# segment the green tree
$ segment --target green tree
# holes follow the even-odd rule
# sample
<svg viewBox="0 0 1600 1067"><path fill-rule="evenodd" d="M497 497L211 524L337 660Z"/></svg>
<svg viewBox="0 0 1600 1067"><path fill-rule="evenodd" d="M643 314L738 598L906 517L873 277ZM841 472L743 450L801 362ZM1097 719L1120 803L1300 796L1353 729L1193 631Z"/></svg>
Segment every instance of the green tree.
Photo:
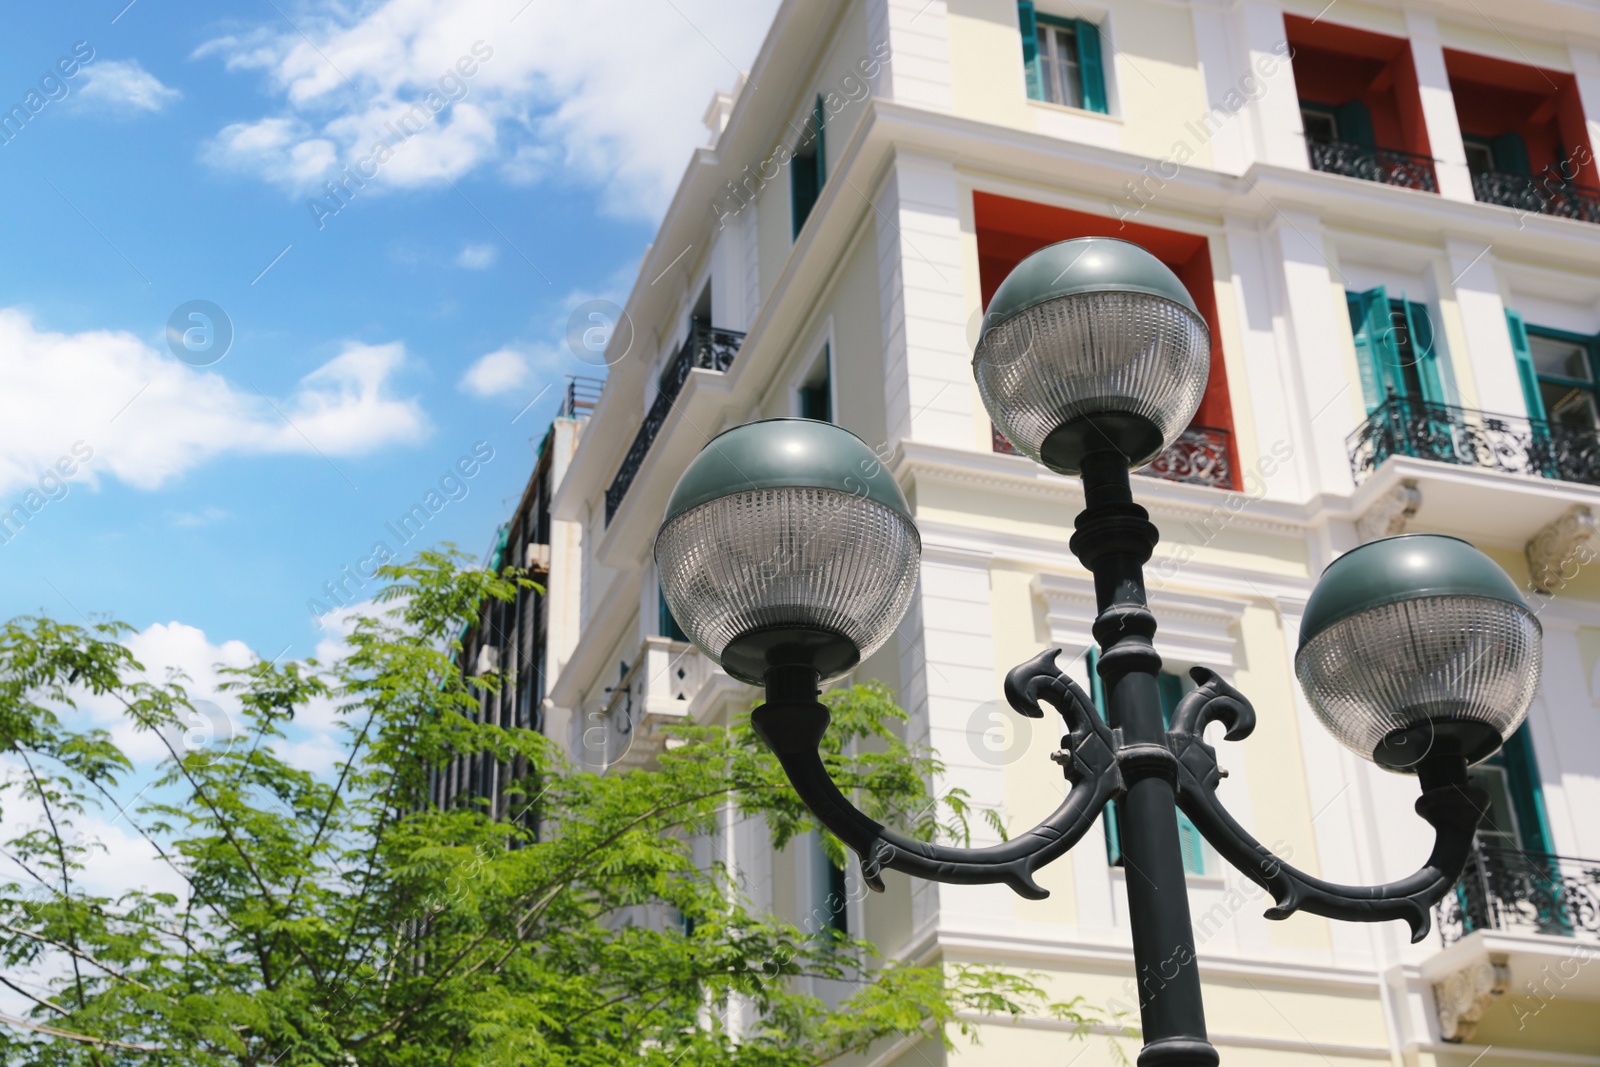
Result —
<svg viewBox="0 0 1600 1067"><path fill-rule="evenodd" d="M692 842L711 831L728 806L765 818L778 845L815 826L747 725L685 728L654 770L601 775L577 771L545 736L472 722L482 679L462 677L459 636L485 598L507 600L532 583L514 573L486 574L450 549L385 569L380 608L358 618L339 661L255 665L229 674L243 717L229 745L188 752L178 730L192 703L180 680L152 682L122 643L126 626L18 618L0 631L0 811L25 829L4 843L8 882L0 886L0 980L27 1012L0 1023L0 1060L7 1064L232 1067L321 1065L728 1064L773 1067L820 1063L906 1034L944 1040L967 1027L958 1013L1043 1013L1083 1023L1077 1004L1051 1003L1028 977L975 966L908 966L878 959L871 946L752 913L727 870L695 864ZM893 725L904 716L883 688L868 684L833 695L828 760L836 778L876 816L923 836L964 832L968 812L959 794L933 804L926 786L938 763L898 741ZM81 840L74 824L118 810L136 768L106 732L88 726L76 704L88 694L116 698L133 724L167 743L154 786L122 814L181 879L183 891L94 896L80 884L95 842ZM528 769L501 814L469 802L443 810L428 804L430 771L463 754ZM346 743L338 767L323 776L299 770L282 756L286 724L313 702L332 702ZM804 975L836 980L849 995L833 1006L809 994Z"/></svg>

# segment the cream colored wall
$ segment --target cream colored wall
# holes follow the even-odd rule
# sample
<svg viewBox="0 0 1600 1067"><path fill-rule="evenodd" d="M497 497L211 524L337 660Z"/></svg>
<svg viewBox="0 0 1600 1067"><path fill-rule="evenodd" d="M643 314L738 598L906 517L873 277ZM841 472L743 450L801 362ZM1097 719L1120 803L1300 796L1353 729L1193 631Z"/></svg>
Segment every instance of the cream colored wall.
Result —
<svg viewBox="0 0 1600 1067"><path fill-rule="evenodd" d="M1337 6L1337 17L1329 13L1325 0L1283 0L1282 6L1285 12L1313 19L1324 18L1331 22L1398 37L1409 37L1403 12L1397 7L1381 7L1360 3L1353 0L1343 0Z"/></svg>
<svg viewBox="0 0 1600 1067"><path fill-rule="evenodd" d="M1180 142L1189 147L1188 162L1205 167L1213 164L1209 144L1195 145L1196 138L1183 124L1204 114L1206 97L1189 11L1183 5L1117 0L1100 20L1111 111L1108 116L1031 101L1027 98L1015 0L950 0L951 79L956 114L1012 128L1051 133L1161 159L1169 157ZM1038 12L1059 17L1096 17L1068 0L1039 0ZM1193 102L1191 107L1176 108L1175 101Z"/></svg>
<svg viewBox="0 0 1600 1067"><path fill-rule="evenodd" d="M1387 1047L1388 1039L1381 1005L1368 989L1288 986L1260 977L1243 980L1210 977L1202 981L1208 1030L1228 1067L1325 1067L1329 1064L1373 1064L1373 1055L1341 1054L1341 1049L1354 1046L1378 1049ZM1072 1034L1066 1025L1030 1020L1022 1026L990 1021L976 1027L978 1044L953 1032L952 1065L973 1064L1071 1063L1074 1067L1107 1067L1136 1060L1140 1046L1137 1036L1113 1037L1103 1033ZM1063 1003L1081 996L1080 1008L1100 1020L1114 1022L1119 1011L1126 1022L1138 1025L1138 1011L1129 979L1116 972L1085 965L1066 971L1032 966L1035 981ZM1229 1043L1228 1035L1245 1034L1282 1045L1264 1048ZM1118 1058L1112 1043L1119 1045L1126 1060Z"/></svg>

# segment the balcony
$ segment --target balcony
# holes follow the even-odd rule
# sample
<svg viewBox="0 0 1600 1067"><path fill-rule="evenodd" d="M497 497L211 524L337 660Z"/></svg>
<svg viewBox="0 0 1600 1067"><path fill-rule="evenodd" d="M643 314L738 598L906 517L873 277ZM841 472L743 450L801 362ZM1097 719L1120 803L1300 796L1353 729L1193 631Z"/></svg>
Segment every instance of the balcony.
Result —
<svg viewBox="0 0 1600 1067"><path fill-rule="evenodd" d="M726 675L692 644L658 636L646 638L619 683L604 690L599 706L574 721L573 750L582 768L599 773L611 768L623 770L649 766L670 744L664 728L687 722L704 713L706 705L729 692L745 693L744 687Z"/></svg>
<svg viewBox="0 0 1600 1067"><path fill-rule="evenodd" d="M732 365L744 337L743 333L716 328L692 319L688 335L683 345L668 365L659 382L659 390L622 463L606 493L606 520L608 524L620 506L692 369L701 369L724 372Z"/></svg>
<svg viewBox="0 0 1600 1067"><path fill-rule="evenodd" d="M1443 942L1448 946L1479 930L1545 935L1600 941L1600 860L1581 860L1483 844L1477 843L1455 893L1437 906L1437 920Z"/></svg>
<svg viewBox="0 0 1600 1067"><path fill-rule="evenodd" d="M1589 485L1600 485L1600 437L1595 430L1418 401L1391 395L1347 439L1352 472L1358 485L1391 456L1405 456L1535 478L1544 478Z"/></svg>
<svg viewBox="0 0 1600 1067"><path fill-rule="evenodd" d="M1176 441L1139 473L1167 480L1224 489L1233 488L1229 453L1229 430L1192 424L1180 434ZM992 427L992 447L994 452L1015 455L1020 454L997 428Z"/></svg>
<svg viewBox="0 0 1600 1067"><path fill-rule="evenodd" d="M1600 189L1579 185L1563 179L1559 174L1549 172L1537 178L1488 170L1474 172L1472 176L1474 195L1479 202L1501 205L1529 214L1536 213L1600 224Z"/></svg>
<svg viewBox="0 0 1600 1067"><path fill-rule="evenodd" d="M1316 170L1379 183L1437 193L1438 188L1432 158L1409 152L1337 140L1308 140L1311 167Z"/></svg>

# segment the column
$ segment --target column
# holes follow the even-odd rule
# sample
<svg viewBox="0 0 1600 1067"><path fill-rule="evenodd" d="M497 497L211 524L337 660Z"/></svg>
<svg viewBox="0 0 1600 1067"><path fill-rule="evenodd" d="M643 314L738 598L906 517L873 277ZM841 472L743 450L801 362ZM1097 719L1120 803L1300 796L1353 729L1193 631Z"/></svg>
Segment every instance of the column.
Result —
<svg viewBox="0 0 1600 1067"><path fill-rule="evenodd" d="M1326 249L1321 221L1310 213L1285 209L1274 212L1265 241L1268 262L1281 262L1281 296L1287 342L1280 358L1288 365L1290 390L1282 394L1288 417L1296 427L1293 438L1297 463L1307 480L1300 490L1309 497L1319 492L1346 495L1354 489L1345 440L1364 415L1364 403L1358 378L1342 340L1350 335L1347 312L1340 294L1337 273ZM1272 396L1253 391L1254 396Z"/></svg>
<svg viewBox="0 0 1600 1067"><path fill-rule="evenodd" d="M1447 261L1465 335L1466 349L1465 358L1475 385L1475 403L1467 405L1506 414L1526 414L1526 406L1516 365L1497 277L1496 258L1481 242L1448 239L1446 243ZM1440 285L1441 293L1449 294L1448 286Z"/></svg>
<svg viewBox="0 0 1600 1067"><path fill-rule="evenodd" d="M942 0L876 0L867 10L869 51L886 42L890 48L889 61L874 88L874 92L898 102L945 112L953 110L950 74L950 50L946 1Z"/></svg>
<svg viewBox="0 0 1600 1067"><path fill-rule="evenodd" d="M1259 77L1264 69L1272 72L1262 80L1267 89L1249 109L1254 114L1255 156L1258 161L1299 170L1310 170L1301 124L1298 97L1291 63L1282 60L1287 48L1287 35L1282 9L1278 5L1247 0L1238 7L1238 25L1251 70Z"/></svg>
<svg viewBox="0 0 1600 1067"><path fill-rule="evenodd" d="M1431 16L1407 8L1405 15L1430 149L1434 159L1440 195L1452 199L1471 201L1475 199L1453 95L1449 82L1436 20Z"/></svg>
<svg viewBox="0 0 1600 1067"><path fill-rule="evenodd" d="M878 243L888 448L902 438L969 447L974 440L974 394L964 312L963 260L958 198L963 195L952 164L900 154L874 200Z"/></svg>

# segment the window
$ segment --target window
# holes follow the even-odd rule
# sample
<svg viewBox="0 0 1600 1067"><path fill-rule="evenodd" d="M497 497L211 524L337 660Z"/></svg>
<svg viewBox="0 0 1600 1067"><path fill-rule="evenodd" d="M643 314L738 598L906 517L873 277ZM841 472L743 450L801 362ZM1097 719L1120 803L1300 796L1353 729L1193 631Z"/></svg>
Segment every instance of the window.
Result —
<svg viewBox="0 0 1600 1067"><path fill-rule="evenodd" d="M810 913L802 918L802 926L813 935L829 935L848 936L848 894L844 869L835 865L823 847L820 836L812 834L813 847L811 861L811 887L812 907Z"/></svg>
<svg viewBox="0 0 1600 1067"><path fill-rule="evenodd" d="M1337 118L1332 111L1302 104L1301 113L1304 133L1308 140L1323 143L1338 141L1339 137Z"/></svg>
<svg viewBox="0 0 1600 1067"><path fill-rule="evenodd" d="M658 620L658 635L672 640L687 643L689 639L674 617L664 595L658 588L659 613Z"/></svg>
<svg viewBox="0 0 1600 1067"><path fill-rule="evenodd" d="M1322 143L1340 142L1371 147L1376 145L1370 111L1366 104L1359 100L1353 100L1341 105L1332 105L1301 99L1300 104L1303 130L1307 141Z"/></svg>
<svg viewBox="0 0 1600 1067"><path fill-rule="evenodd" d="M829 347L825 346L816 364L798 389L799 417L833 422L831 399L831 363Z"/></svg>
<svg viewBox="0 0 1600 1067"><path fill-rule="evenodd" d="M793 152L790 164L792 223L793 236L797 238L818 198L825 181L826 169L824 138L824 108L822 95L818 94L811 118Z"/></svg>
<svg viewBox="0 0 1600 1067"><path fill-rule="evenodd" d="M1187 815L1180 810L1177 815L1179 841L1185 873L1203 877L1208 871L1207 849L1203 837ZM1165 724L1170 727L1171 718L1185 691L1183 676L1163 671L1157 678ZM1121 801L1117 801L1105 808L1105 832L1109 864L1123 866L1118 819ZM1087 659L1092 700L1101 717L1108 720L1104 689L1097 670L1098 650L1090 649Z"/></svg>
<svg viewBox="0 0 1600 1067"><path fill-rule="evenodd" d="M1094 23L1079 19L1066 19L1037 14L1034 3L1025 1L1018 4L1028 95L1030 99L1103 113L1108 111L1099 30Z"/></svg>
<svg viewBox="0 0 1600 1067"><path fill-rule="evenodd" d="M1521 136L1513 131L1502 136L1493 138L1464 135L1463 140L1469 169L1474 175L1486 172L1494 172L1528 177L1532 176L1526 145Z"/></svg>
<svg viewBox="0 0 1600 1067"><path fill-rule="evenodd" d="M1486 845L1548 855L1551 849L1538 773L1526 722L1524 722L1496 755L1470 769L1469 780L1489 792L1490 808L1478 831L1479 840Z"/></svg>
<svg viewBox="0 0 1600 1067"><path fill-rule="evenodd" d="M1600 374L1600 336L1591 336L1534 326L1525 326L1519 313L1507 310L1507 318L1527 410L1530 417L1558 426L1584 431L1593 431L1600 427Z"/></svg>
<svg viewBox="0 0 1600 1067"><path fill-rule="evenodd" d="M1357 351L1358 369L1368 412L1374 411L1391 396L1437 404L1445 402L1431 320L1426 305L1403 298L1390 299L1382 286L1360 293L1347 293L1347 306Z"/></svg>

